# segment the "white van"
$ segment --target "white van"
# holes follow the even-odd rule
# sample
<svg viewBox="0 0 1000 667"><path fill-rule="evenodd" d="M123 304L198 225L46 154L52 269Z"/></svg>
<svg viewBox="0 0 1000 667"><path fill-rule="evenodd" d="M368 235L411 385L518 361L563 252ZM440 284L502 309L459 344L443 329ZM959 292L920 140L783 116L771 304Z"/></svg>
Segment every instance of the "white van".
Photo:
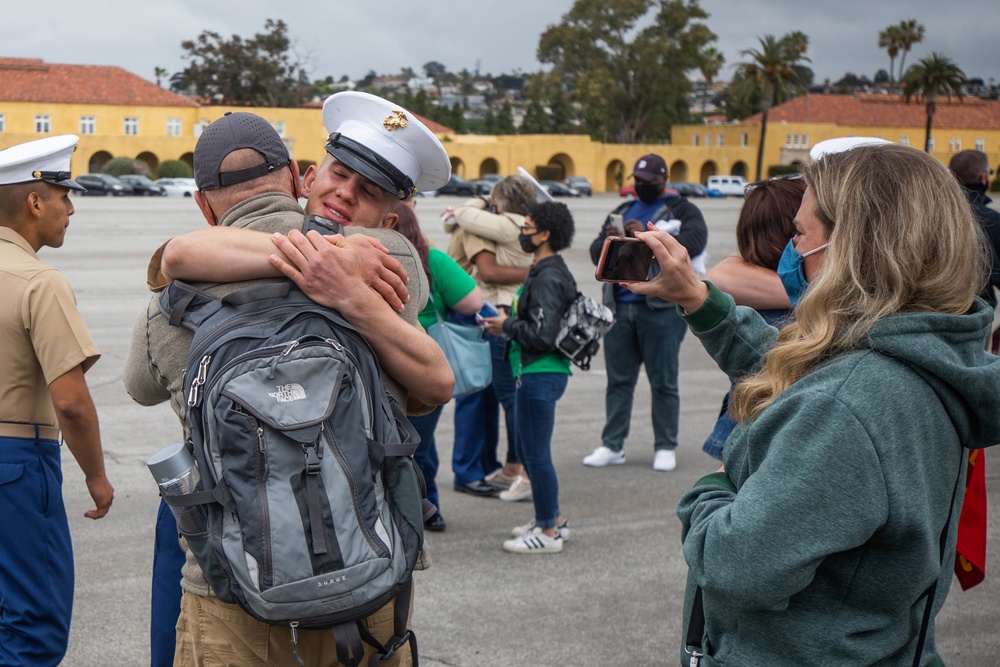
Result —
<svg viewBox="0 0 1000 667"><path fill-rule="evenodd" d="M744 189L747 183L744 177L740 176L709 176L707 180L706 187L711 189L715 189L726 196L744 196Z"/></svg>

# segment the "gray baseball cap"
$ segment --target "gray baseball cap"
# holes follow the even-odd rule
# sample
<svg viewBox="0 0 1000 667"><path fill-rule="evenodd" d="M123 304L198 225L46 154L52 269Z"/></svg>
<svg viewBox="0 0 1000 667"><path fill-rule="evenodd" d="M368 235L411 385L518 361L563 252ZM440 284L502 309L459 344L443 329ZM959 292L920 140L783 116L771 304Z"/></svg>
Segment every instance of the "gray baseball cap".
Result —
<svg viewBox="0 0 1000 667"><path fill-rule="evenodd" d="M227 112L223 117L217 120L204 130L199 138L194 151L194 173L197 187L202 191L215 189L252 180L284 167L290 163L290 157L287 149L280 137L268 121L254 114L245 112ZM242 170L223 173L220 168L223 161L232 151L251 147L264 157L264 163Z"/></svg>

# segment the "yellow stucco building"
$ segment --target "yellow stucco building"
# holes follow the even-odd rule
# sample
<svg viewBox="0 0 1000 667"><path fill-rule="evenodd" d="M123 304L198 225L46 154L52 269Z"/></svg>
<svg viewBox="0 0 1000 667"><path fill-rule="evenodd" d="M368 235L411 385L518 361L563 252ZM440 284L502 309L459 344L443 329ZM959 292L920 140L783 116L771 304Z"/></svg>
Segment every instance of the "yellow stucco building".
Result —
<svg viewBox="0 0 1000 667"><path fill-rule="evenodd" d="M0 58L0 149L53 134L78 134L81 140L72 162L73 174L98 171L110 158L124 156L143 160L154 171L163 160L182 160L191 164L194 146L202 129L228 111L244 111L248 108L205 105L164 89L118 67L50 64L38 59ZM669 180L702 182L714 174L739 174L752 181L760 129L757 116L732 124L674 126L672 144L621 145L597 142L584 135L481 136L453 134L448 128L428 121L428 125L441 139L450 157L455 174L472 180L488 173L514 174L519 166L536 175L538 167L551 167L558 176L584 176L592 181L595 191L617 191L639 156L653 152L663 155L670 169ZM842 96L806 95L771 110L763 167L807 161L809 148L822 139L851 135L875 136L923 147L924 106L902 103L898 97L867 95ZM992 165L1000 161L1000 102L968 99L963 102L939 102L935 125L933 154L945 163L956 151L971 147L988 153ZM299 163L317 163L323 159L326 137L319 103L300 108L255 108L251 110L271 122Z"/></svg>

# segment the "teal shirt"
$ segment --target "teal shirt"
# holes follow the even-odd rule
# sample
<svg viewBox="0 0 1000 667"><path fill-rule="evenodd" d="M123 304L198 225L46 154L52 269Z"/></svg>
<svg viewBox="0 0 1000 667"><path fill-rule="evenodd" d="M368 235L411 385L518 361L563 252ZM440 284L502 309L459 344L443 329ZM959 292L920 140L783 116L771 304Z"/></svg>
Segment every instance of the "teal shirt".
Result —
<svg viewBox="0 0 1000 667"><path fill-rule="evenodd" d="M443 320L447 318L447 311L464 298L476 288L476 282L446 253L432 247L429 252L428 263L430 270L430 289L431 297L418 315L418 320L425 330L431 325L437 322L437 318L435 314L435 305Z"/></svg>
<svg viewBox="0 0 1000 667"><path fill-rule="evenodd" d="M994 313L979 299L967 314L901 313L877 321L863 345L825 360L788 388L752 421L738 425L725 447L725 473L705 476L681 499L677 511L683 526L683 551L689 567L684 632L696 584L703 588L706 656L701 665L850 666L865 664L912 664L928 588L937 581L933 613L941 609L950 588L968 448L982 448L1000 441L1000 412L995 407L1000 391L1000 359L983 351ZM751 309L737 306L713 285L704 306L682 317L722 369L733 378L751 372L774 343L778 332ZM935 654L932 620L921 665ZM942 564L939 541L951 508L952 512Z"/></svg>

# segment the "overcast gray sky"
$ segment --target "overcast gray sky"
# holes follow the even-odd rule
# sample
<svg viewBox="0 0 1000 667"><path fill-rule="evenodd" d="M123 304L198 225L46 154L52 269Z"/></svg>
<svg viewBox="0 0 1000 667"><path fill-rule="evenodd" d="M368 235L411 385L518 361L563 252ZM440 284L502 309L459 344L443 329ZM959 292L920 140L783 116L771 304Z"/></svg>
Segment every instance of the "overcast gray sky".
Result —
<svg viewBox="0 0 1000 667"><path fill-rule="evenodd" d="M266 18L284 19L311 78L339 77L361 78L370 70L389 75L408 65L419 73L424 63L436 59L452 71L480 68L481 73L532 72L542 68L535 57L540 34L572 7L572 0L505 0L496 3L444 0L417 2L346 2L342 0L279 2L271 0L212 1L198 0L165 0L132 2L48 0L31 12L37 20L6 20L0 23L0 56L41 58L52 63L115 65L152 80L155 66L173 73L186 67L180 43L210 29L228 38L235 34L248 37L263 29ZM810 37L808 53L818 82L838 79L847 71L872 77L879 68L888 68L888 56L876 46L878 31L903 19L915 18L926 27L926 39L909 53L907 65L936 50L954 59L969 77L1000 78L1000 26L996 0L847 0L815 2L810 0L702 0L701 4L710 15L706 23L719 37L716 46L728 60L720 79L729 79L732 64L740 61L739 50L757 46L758 36L800 30ZM294 15L287 12L290 7L300 8Z"/></svg>

